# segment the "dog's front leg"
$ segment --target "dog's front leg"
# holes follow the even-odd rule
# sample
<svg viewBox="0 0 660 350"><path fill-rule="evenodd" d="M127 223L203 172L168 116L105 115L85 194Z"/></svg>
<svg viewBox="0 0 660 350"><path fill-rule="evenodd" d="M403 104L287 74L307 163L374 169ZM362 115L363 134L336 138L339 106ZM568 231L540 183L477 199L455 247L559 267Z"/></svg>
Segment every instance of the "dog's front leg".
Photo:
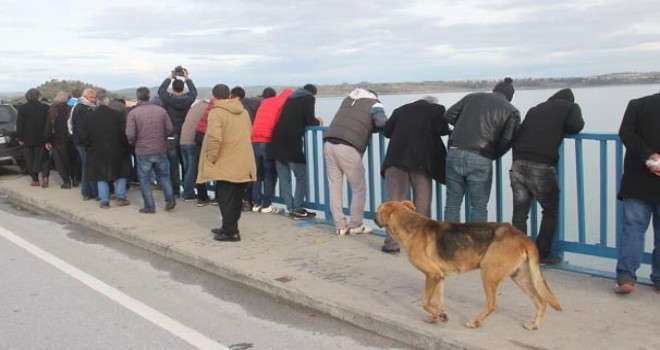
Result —
<svg viewBox="0 0 660 350"><path fill-rule="evenodd" d="M423 308L429 315L425 318L425 322L430 323L443 322L447 322L448 318L442 309L443 305L443 295L442 291L444 284L444 277L438 274L427 273L426 278L425 291L423 299ZM433 304L434 298L437 304Z"/></svg>

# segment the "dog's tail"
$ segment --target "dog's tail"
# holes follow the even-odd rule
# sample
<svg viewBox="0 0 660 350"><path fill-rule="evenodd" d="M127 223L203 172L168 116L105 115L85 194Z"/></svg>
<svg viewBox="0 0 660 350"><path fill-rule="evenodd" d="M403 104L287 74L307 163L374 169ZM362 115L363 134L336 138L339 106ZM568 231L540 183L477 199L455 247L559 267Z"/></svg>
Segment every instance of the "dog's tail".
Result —
<svg viewBox="0 0 660 350"><path fill-rule="evenodd" d="M554 294L550 289L541 272L539 262L539 255L536 246L530 240L530 244L526 247L528 268L529 267L534 287L542 299L546 301L554 309L558 311L562 311L562 307Z"/></svg>

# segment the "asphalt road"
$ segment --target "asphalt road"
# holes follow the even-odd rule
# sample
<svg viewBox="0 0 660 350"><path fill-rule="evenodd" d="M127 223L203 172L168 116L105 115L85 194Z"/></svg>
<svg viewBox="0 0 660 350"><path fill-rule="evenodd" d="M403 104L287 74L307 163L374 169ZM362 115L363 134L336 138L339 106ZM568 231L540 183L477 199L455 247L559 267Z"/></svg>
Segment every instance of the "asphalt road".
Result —
<svg viewBox="0 0 660 350"><path fill-rule="evenodd" d="M0 197L0 324L0 349L223 349L406 349L406 346L307 309L279 300L260 292L151 253L53 216L25 208ZM16 176L5 169L0 171L0 176Z"/></svg>

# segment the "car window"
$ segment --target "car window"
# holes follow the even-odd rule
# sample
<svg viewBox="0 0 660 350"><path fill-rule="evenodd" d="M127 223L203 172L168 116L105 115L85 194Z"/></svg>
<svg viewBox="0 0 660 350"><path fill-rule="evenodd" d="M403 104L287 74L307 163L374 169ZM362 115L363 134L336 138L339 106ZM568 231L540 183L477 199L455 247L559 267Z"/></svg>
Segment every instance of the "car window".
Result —
<svg viewBox="0 0 660 350"><path fill-rule="evenodd" d="M10 108L11 107L4 106L0 106L0 123L4 123L9 122L12 120L12 114Z"/></svg>

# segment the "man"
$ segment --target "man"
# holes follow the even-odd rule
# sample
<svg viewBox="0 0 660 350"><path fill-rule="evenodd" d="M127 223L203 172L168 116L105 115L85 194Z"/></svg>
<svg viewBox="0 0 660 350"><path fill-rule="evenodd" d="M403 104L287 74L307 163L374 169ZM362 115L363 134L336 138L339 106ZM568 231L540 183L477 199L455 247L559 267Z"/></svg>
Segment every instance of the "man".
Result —
<svg viewBox="0 0 660 350"><path fill-rule="evenodd" d="M630 101L624 114L619 131L619 135L626 148L623 173L618 197L622 202L622 226L618 244L618 258L616 268L616 276L617 286L614 290L615 293L626 294L632 292L637 278L636 271L640 266L644 249L644 241L645 233L652 218L654 234L654 247L651 260L651 273L650 278L655 287L656 292L660 294L660 136L660 94L655 94Z"/></svg>
<svg viewBox="0 0 660 350"><path fill-rule="evenodd" d="M236 86L231 89L230 94L230 98L240 100L241 104L248 114L252 124L254 121L254 119L263 99L263 97L259 96L248 98L245 97L246 93L244 89L240 86ZM242 211L250 211L252 206L252 187L253 183L249 182L245 192L243 195Z"/></svg>
<svg viewBox="0 0 660 350"><path fill-rule="evenodd" d="M558 222L560 188L555 168L558 158L558 149L565 135L580 132L584 126L584 122L579 105L574 102L573 92L569 89L562 89L552 96L546 101L530 109L527 113L514 141L513 150L513 161L510 173L510 179L513 195L513 207L512 224L522 232L527 233L527 220L532 200L536 199L543 209L541 223L536 242L542 264L552 265L561 263L561 258L551 255L552 245Z"/></svg>
<svg viewBox="0 0 660 350"><path fill-rule="evenodd" d="M54 105L50 107L48 114L48 118L44 136L45 146L48 151L52 152L56 170L57 170L63 182L61 189L69 189L78 185L77 179L79 170L74 168L75 160L75 150L71 136L68 129L67 124L71 110L71 108L68 104L69 99L67 93L61 91L56 96Z"/></svg>
<svg viewBox="0 0 660 350"><path fill-rule="evenodd" d="M146 87L139 87L136 92L137 106L129 112L126 125L126 134L128 143L134 146L137 160L138 174L141 192L144 202L144 207L139 210L140 213L155 214L155 205L152 192L150 175L153 170L165 197L166 203L165 210L169 211L175 208L176 203L171 184L167 156L167 138L174 133L174 128L166 110L150 102L150 90Z"/></svg>
<svg viewBox="0 0 660 350"><path fill-rule="evenodd" d="M111 98L106 94L98 94L99 107L90 114L89 118L85 119L81 135L81 141L87 149L87 157L86 178L90 181L97 183L101 209L110 209L109 201L110 197L110 182L114 182L117 199L116 206L125 206L130 205L126 195L127 178L131 175L130 149L126 137L126 120L123 113L109 107Z"/></svg>
<svg viewBox="0 0 660 350"><path fill-rule="evenodd" d="M18 107L16 126L16 136L19 144L23 146L25 163L32 180L29 186L40 186L45 189L49 184L49 173L50 169L48 152L46 152L44 140L44 133L48 117L48 113L49 107L40 101L41 94L39 90L32 88L27 91L25 96L28 102ZM40 184L39 177L40 172L42 177Z"/></svg>
<svg viewBox="0 0 660 350"><path fill-rule="evenodd" d="M207 128L201 151L197 183L203 183L209 181L216 181L216 194L222 219L221 227L211 230L215 240L222 241L237 242L241 240L238 224L242 211L242 199L248 183L253 181L256 177L256 166L250 140L251 124L249 115L237 98L229 99L230 93L229 88L223 84L217 84L212 91L213 95L216 99L215 104L208 116Z"/></svg>
<svg viewBox="0 0 660 350"><path fill-rule="evenodd" d="M88 88L83 91L82 97L78 99L72 110L70 119L71 123L72 139L80 158L81 178L81 192L84 200L88 200L97 198L98 194L97 184L89 181L85 176L87 164L87 158L86 149L81 140L81 134L85 124L85 120L93 112L96 107L96 90Z"/></svg>
<svg viewBox="0 0 660 350"><path fill-rule="evenodd" d="M472 222L484 222L488 221L487 205L489 200L492 184L492 161L500 157L508 151L511 146L514 136L520 124L520 112L509 102L513 99L514 90L512 83L512 79L507 77L504 81L498 83L491 93L470 93L451 107L445 114L444 118L449 124L454 126L449 138L446 171L446 200L444 220L456 223L460 222L460 208L465 193L469 193L470 203L466 203L466 208L471 208L471 215L467 221Z"/></svg>
<svg viewBox="0 0 660 350"><path fill-rule="evenodd" d="M273 129L279 119L284 104L293 91L290 89L284 89L278 97L275 90L269 87L265 89L261 95L265 98L261 103L254 120L251 136L252 145L255 157L257 170L257 178L252 187L252 211L267 214L278 214L280 210L272 206L272 201L275 191L275 187L277 180L277 172L275 162L271 157L271 146Z"/></svg>
<svg viewBox="0 0 660 350"><path fill-rule="evenodd" d="M317 92L316 86L309 84L291 94L285 103L279 119L273 130L272 136L271 151L272 158L276 161L276 167L281 186L281 193L287 207L290 217L295 220L302 220L314 218L316 214L303 208L308 184L307 177L306 158L303 152L303 141L306 127L322 125L321 119L315 117L315 96ZM292 186L291 171L296 179L295 195L292 192Z"/></svg>
<svg viewBox="0 0 660 350"><path fill-rule="evenodd" d="M196 201L199 203L209 203L209 198L205 184L196 184L201 143L198 145L195 141L196 130L195 129L204 113L209 107L213 103L213 99L205 99L197 102L190 108L185 118L182 128L180 140L180 147L183 163L184 174L183 189L183 197L184 201Z"/></svg>
<svg viewBox="0 0 660 350"><path fill-rule="evenodd" d="M332 214L337 235L369 233L373 230L363 224L364 208L366 201L366 185L365 170L362 159L374 131L384 126L387 120L383 107L375 92L360 88L356 88L348 94L341 104L330 125L323 139L329 190L330 208ZM352 191L352 199L350 205L350 222L347 222L343 212L343 185L345 175Z"/></svg>
<svg viewBox="0 0 660 350"><path fill-rule="evenodd" d="M182 126L189 109L196 99L197 95L197 91L193 82L189 77L189 72L185 67L180 70L176 69L171 72L171 75L164 80L158 90L158 96L163 106L167 111L174 129L174 133L167 139L167 154L169 162L169 170L171 181L175 196L179 196L181 186L180 157L179 143ZM185 82L177 78L182 73ZM170 85L172 86L172 93L167 92ZM188 89L188 92L183 91L186 85Z"/></svg>
<svg viewBox="0 0 660 350"><path fill-rule="evenodd" d="M432 96L427 96L422 99L402 106L394 110L391 117L387 122L384 128L384 136L390 139L382 167L381 174L385 180L387 199L397 201L406 200L412 185L412 198L418 213L425 216L430 217L431 213L432 187L432 179L441 184L445 184L445 171L446 149L441 137L449 133L449 126L444 120L445 106L438 104L438 98ZM388 235L381 250L386 253L398 253L401 249L396 241Z"/></svg>

